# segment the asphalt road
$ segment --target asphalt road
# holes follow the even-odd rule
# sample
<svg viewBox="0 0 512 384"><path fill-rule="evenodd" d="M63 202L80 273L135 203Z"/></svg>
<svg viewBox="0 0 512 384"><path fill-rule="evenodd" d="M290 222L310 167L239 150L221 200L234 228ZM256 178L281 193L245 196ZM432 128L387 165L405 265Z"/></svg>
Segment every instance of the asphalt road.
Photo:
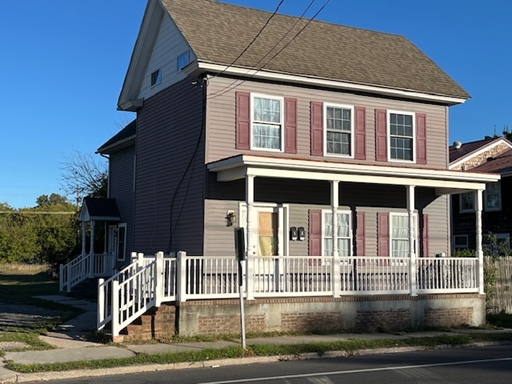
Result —
<svg viewBox="0 0 512 384"><path fill-rule="evenodd" d="M178 383L183 384L222 384L250 383L289 384L312 384L350 383L352 384L383 383L464 384L512 384L512 345L466 349L458 349L373 355L357 357L322 359L261 364L166 371L116 376L51 381L52 383L69 384L103 383L108 384L140 384Z"/></svg>

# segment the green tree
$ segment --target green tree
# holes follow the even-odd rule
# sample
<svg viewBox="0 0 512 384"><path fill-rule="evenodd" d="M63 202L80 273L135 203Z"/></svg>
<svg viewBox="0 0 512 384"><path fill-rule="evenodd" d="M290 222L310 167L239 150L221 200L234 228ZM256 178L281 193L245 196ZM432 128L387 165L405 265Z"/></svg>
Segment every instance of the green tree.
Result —
<svg viewBox="0 0 512 384"><path fill-rule="evenodd" d="M31 209L26 213L31 215L36 226L37 242L39 249L39 255L38 259L43 262L51 264L57 264L66 262L75 256L74 253L77 246L79 234L79 226L77 214L74 205L68 201L66 197L54 193L49 196L43 194L36 199L37 206Z"/></svg>

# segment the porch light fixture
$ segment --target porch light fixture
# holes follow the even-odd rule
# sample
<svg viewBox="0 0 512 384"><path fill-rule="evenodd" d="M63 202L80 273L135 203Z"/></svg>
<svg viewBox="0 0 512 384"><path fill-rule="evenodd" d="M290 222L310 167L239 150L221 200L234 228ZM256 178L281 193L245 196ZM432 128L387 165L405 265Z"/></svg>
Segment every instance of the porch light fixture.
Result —
<svg viewBox="0 0 512 384"><path fill-rule="evenodd" d="M232 226L235 218L235 212L231 210L228 210L225 218L226 222L226 226L228 227Z"/></svg>

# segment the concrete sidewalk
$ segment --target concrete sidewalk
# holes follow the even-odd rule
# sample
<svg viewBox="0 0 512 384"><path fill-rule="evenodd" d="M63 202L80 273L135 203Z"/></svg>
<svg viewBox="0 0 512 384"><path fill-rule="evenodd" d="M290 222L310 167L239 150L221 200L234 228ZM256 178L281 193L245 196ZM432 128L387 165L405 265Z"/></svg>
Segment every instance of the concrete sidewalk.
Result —
<svg viewBox="0 0 512 384"><path fill-rule="evenodd" d="M6 351L4 361L0 363L0 384L68 378L160 370L210 366L215 365L241 364L277 361L284 359L298 358L300 359L326 357L347 356L346 352L340 351L329 352L321 356L317 354L308 354L304 356L295 356L253 357L202 362L196 363L132 366L109 369L70 371L27 374L18 374L3 367L5 361L12 361L19 364L42 364L94 360L129 358L138 354L164 354L211 349L221 349L242 344L239 340L227 341L129 345L117 346L109 346L85 341L84 335L95 329L96 319L96 305L86 301L73 299L63 296L46 296L41 298L79 307L85 310L83 314L60 326L54 331L40 338L57 349L38 351L25 351L13 352L8 349L21 349L23 345L7 345L12 343L0 343L0 350ZM248 339L246 342L248 346L258 344L287 345L337 341L353 339L403 339L419 337L433 337L443 335L453 335L471 333L512 333L512 330L479 330L461 329L448 332L421 332L394 334L375 333L369 334L307 335ZM425 349L424 347L397 348L359 351L352 354L385 353Z"/></svg>

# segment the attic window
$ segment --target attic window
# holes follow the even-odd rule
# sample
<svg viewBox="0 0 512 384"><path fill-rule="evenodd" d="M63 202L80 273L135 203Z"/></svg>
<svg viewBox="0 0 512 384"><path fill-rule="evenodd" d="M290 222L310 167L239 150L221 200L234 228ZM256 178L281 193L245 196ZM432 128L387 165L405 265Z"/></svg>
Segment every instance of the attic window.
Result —
<svg viewBox="0 0 512 384"><path fill-rule="evenodd" d="M155 71L151 74L151 86L154 86L161 83L161 70L159 69Z"/></svg>
<svg viewBox="0 0 512 384"><path fill-rule="evenodd" d="M179 56L178 55L177 62L177 70L179 71L189 64L189 51L187 51Z"/></svg>

